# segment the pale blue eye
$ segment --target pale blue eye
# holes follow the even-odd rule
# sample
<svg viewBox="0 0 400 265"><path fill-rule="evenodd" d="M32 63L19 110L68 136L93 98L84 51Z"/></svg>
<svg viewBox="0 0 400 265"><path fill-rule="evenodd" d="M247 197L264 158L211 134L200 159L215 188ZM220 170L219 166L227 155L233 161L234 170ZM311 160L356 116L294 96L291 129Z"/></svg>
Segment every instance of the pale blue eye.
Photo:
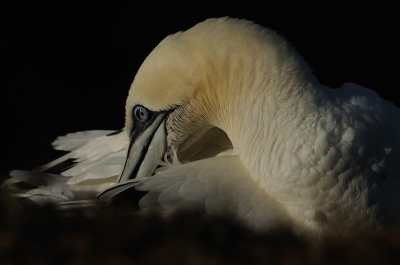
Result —
<svg viewBox="0 0 400 265"><path fill-rule="evenodd" d="M136 106L133 111L134 116L141 122L145 122L149 120L150 116L150 114L149 110L148 110L142 106Z"/></svg>

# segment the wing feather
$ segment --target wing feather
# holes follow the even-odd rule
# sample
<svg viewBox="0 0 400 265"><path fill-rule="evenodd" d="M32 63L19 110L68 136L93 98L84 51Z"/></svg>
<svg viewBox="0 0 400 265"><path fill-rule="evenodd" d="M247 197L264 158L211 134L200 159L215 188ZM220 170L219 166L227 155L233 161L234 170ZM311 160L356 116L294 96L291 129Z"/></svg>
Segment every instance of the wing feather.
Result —
<svg viewBox="0 0 400 265"><path fill-rule="evenodd" d="M98 130L94 130L90 131L84 131L72 133L66 134L68 135L58 137L52 144L54 148L54 149L58 150L69 151L73 151L80 148L85 145L91 142L95 139L98 139L106 136L110 134L115 132L116 131Z"/></svg>
<svg viewBox="0 0 400 265"><path fill-rule="evenodd" d="M69 169L63 171L61 174L67 176L76 176L80 174L79 179L73 178L71 179L71 183L75 183L93 178L93 174L88 174L87 179L83 173L89 172L97 167L100 169L97 172L97 177L101 178L112 177L120 172L108 171L104 168L102 166L111 164L119 166L121 171L123 165L129 143L129 139L124 131L112 134L112 131L87 131L85 132L79 132L60 137L55 141L53 143L54 148L58 150L70 151L71 152L45 165L36 168L36 171L42 172L47 170L68 159L73 159L76 164ZM104 170L104 174L98 174L102 169Z"/></svg>
<svg viewBox="0 0 400 265"><path fill-rule="evenodd" d="M203 209L207 214L217 216L227 213L234 217L233 219L242 223L247 223L251 228L265 230L281 223L288 215L284 207L277 201L268 195L240 164L240 160L235 156L223 156L210 159L206 159L192 162L188 164L183 164L169 165L163 168L150 178L145 178L135 181L131 181L129 185L123 184L118 184L108 190L114 192L113 196L117 194L116 189L128 186L137 190L149 192L139 201L139 207L143 210L147 210L157 208L161 208L165 210L173 210L185 207L192 209ZM222 212L225 208L228 212Z"/></svg>
<svg viewBox="0 0 400 265"><path fill-rule="evenodd" d="M114 184L123 166L129 142L128 138L124 132L104 131L88 131L69 134L58 138L53 144L54 148L58 150L70 151L71 152L55 160L32 171L27 171L15 170L10 172L11 180L4 185L17 187L19 184L20 189L10 189L16 193L21 193L17 196L21 198L26 198L39 204L73 200L90 199L95 199L98 193ZM64 162L69 159L73 159L75 163L74 166L58 174L52 174L44 172ZM32 186L23 185L17 183L24 183Z"/></svg>

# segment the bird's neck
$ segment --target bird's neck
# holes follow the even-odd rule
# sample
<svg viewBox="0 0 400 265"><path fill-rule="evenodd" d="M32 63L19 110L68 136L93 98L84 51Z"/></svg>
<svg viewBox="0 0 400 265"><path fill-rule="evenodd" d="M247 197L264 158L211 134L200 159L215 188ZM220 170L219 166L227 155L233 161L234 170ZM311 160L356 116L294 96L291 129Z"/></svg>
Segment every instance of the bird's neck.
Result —
<svg viewBox="0 0 400 265"><path fill-rule="evenodd" d="M312 141L313 136L301 137L313 130L310 126L315 122L315 113L320 113L324 111L326 99L325 90L317 81L306 78L290 79L279 82L272 82L262 89L268 90L257 92L257 88L251 87L241 90L243 94L238 93L235 97L231 97L231 101L224 116L230 118L225 120L223 131L226 131L243 164L250 172L253 178L269 190L274 188L274 184L288 181L291 175L289 171L299 170L306 157L302 157L298 160L285 156L290 156L291 148L298 148L303 145L302 141Z"/></svg>

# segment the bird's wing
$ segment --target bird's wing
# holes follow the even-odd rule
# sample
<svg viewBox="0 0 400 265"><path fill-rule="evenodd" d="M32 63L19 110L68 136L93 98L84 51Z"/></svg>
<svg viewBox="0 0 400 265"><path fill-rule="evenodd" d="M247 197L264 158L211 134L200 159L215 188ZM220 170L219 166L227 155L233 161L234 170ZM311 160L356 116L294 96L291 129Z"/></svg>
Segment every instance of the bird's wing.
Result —
<svg viewBox="0 0 400 265"><path fill-rule="evenodd" d="M33 171L28 171L14 170L10 172L11 179L7 180L3 185L8 187L10 191L20 198L26 198L39 204L52 203L59 203L63 201L77 201L91 199L96 199L97 194L107 188L115 184L117 178L123 166L129 142L124 131L86 131L69 134L58 138L53 144L55 149L59 150L70 151L67 154L47 164L37 168ZM71 159L74 165L66 169L60 169L59 166ZM53 169L58 167L62 174L52 174Z"/></svg>
<svg viewBox="0 0 400 265"><path fill-rule="evenodd" d="M221 156L197 161L186 164L170 165L160 168L158 172L150 178L136 179L113 186L107 191L100 195L100 199L108 200L120 192L133 188L139 191L144 191L148 192L139 200L139 207L144 211L162 207L165 213L172 212L178 209L184 208L192 210L201 210L212 216L230 215L240 223L246 223L255 230L265 230L275 225L282 224L282 219L289 219L282 205L263 190L251 177L240 161L237 156Z"/></svg>
<svg viewBox="0 0 400 265"><path fill-rule="evenodd" d="M41 172L45 172L69 159L73 161L74 165L62 171L61 175L69 176L68 184L73 185L89 180L94 180L108 178L118 176L123 166L129 142L128 137L124 131L86 131L69 134L58 138L53 143L54 148L58 150L70 151L71 152L45 165L39 167L34 170Z"/></svg>
<svg viewBox="0 0 400 265"><path fill-rule="evenodd" d="M5 181L3 185L18 198L23 199L29 198L28 199L35 202L40 205L48 203L56 203L60 201L76 199L75 197L66 183L68 181L68 177L54 174L48 174L39 172L31 171L14 170L10 172L11 179Z"/></svg>

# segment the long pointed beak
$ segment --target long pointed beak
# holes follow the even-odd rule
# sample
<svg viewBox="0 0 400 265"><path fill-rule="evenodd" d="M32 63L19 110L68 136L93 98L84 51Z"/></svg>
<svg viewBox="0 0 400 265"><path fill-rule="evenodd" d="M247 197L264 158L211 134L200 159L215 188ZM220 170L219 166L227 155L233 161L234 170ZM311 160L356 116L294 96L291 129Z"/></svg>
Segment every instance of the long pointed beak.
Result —
<svg viewBox="0 0 400 265"><path fill-rule="evenodd" d="M165 118L167 113L159 113L152 123L139 135L135 135L131 136L130 143L125 164L122 172L119 177L117 182L119 183L136 178L148 177L152 175L157 167L158 163L163 157L166 151L166 139Z"/></svg>

